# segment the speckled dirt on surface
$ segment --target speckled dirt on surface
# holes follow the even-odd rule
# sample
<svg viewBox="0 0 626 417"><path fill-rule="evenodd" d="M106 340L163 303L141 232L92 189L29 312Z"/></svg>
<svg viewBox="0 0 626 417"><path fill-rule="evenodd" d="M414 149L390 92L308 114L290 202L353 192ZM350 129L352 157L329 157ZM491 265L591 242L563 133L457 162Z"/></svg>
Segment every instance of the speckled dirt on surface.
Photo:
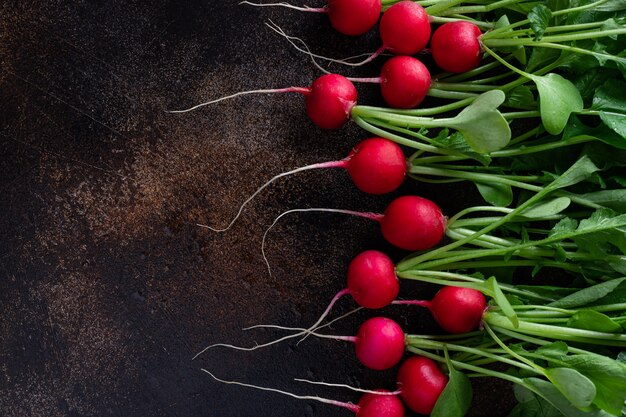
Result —
<svg viewBox="0 0 626 417"><path fill-rule="evenodd" d="M376 32L355 40L334 34L324 16L238 6L235 2L113 1L91 2L41 2L3 2L0 11L0 416L324 416L347 415L345 410L215 383L198 369L204 366L222 377L355 402L354 393L295 384L291 379L301 377L371 387L393 387L393 371L379 373L365 370L354 361L351 345L311 339L298 346L290 342L250 354L217 349L192 362L191 357L205 345L217 342L249 344L278 336L269 331L240 331L242 327L264 322L295 326L312 322L335 292L341 288L346 265L361 249L378 248L402 257L381 240L375 223L329 214L295 214L284 218L268 236L268 251L274 274L269 277L260 254L261 235L277 214L293 207L337 207L381 211L392 196L366 197L354 189L344 172L308 172L283 181L260 195L230 232L216 235L194 224L225 224L240 202L265 179L286 169L343 156L364 135L354 124L334 133L315 129L305 117L301 96L242 98L180 116L164 112L241 90L308 84L318 72L263 25L270 18L292 33L299 33L322 53L344 56L376 48ZM506 416L512 396L498 383L482 383L472 416ZM409 182L396 195L412 192L435 197L447 213L455 212L475 195L463 186L445 193ZM428 314L398 310L390 312L414 332L434 329ZM334 326L337 334L351 334L365 314ZM375 103L379 94L371 86L360 88L362 100ZM428 294L429 288L405 286L406 297ZM338 314L352 308L347 300L337 307ZM374 66L354 74L368 75L379 70Z"/></svg>

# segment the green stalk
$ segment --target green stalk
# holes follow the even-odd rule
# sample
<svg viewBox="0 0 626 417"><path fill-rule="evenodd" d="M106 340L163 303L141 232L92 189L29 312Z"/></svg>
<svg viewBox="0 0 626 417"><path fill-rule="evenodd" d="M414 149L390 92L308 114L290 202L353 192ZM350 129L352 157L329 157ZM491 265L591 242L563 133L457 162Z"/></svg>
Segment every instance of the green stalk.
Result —
<svg viewBox="0 0 626 417"><path fill-rule="evenodd" d="M408 334L406 341L409 346L433 350L440 350L447 349L453 351L468 353L478 356L480 356L504 363L543 375L543 372L539 371L533 367L528 365L526 360L516 361L489 353L481 349L473 348L455 344L435 342L428 340L421 340Z"/></svg>
<svg viewBox="0 0 626 417"><path fill-rule="evenodd" d="M487 311L483 317L483 321L496 329L512 330L521 333L553 339L600 345L626 347L626 334L617 334L580 329L557 326L528 322L523 320L519 320L519 326L515 327L508 318L499 314Z"/></svg>
<svg viewBox="0 0 626 417"><path fill-rule="evenodd" d="M553 17L585 10L594 8L598 6L608 2L610 0L598 0L596 2L581 6L553 11L552 12ZM523 26L529 24L530 22L527 18L504 27L498 28L483 35L482 39L487 39L495 36L503 32L507 32L514 28Z"/></svg>
<svg viewBox="0 0 626 417"><path fill-rule="evenodd" d="M395 273L399 278L408 279L437 284L442 285L449 285L467 288L471 288L479 290L484 289L484 280L465 275L448 272L438 271L402 271ZM520 296L545 302L551 302L555 300L527 290L519 289L513 285L501 283L499 285L502 290Z"/></svg>
<svg viewBox="0 0 626 417"><path fill-rule="evenodd" d="M462 369L471 371L483 375L497 378L505 380L527 387L527 384L521 379L508 374L477 366L471 365L451 359L450 361L455 368L456 369ZM446 362L445 358L422 349L410 346L406 349L411 352L445 364Z"/></svg>

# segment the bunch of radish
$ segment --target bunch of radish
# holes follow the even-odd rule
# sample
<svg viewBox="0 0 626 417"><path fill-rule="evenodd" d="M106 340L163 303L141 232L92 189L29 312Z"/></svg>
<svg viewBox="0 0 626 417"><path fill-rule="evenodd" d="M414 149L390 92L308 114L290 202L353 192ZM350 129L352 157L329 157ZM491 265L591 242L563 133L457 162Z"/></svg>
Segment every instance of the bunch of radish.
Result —
<svg viewBox="0 0 626 417"><path fill-rule="evenodd" d="M319 211L351 215L379 222L383 237L394 246L409 253L398 263L379 250L366 250L349 262L345 281L314 324L295 327L260 325L290 331L287 336L249 348L217 343L206 348L225 347L249 351L291 339L312 337L354 343L355 361L375 371L398 367L395 380L385 389L353 389L364 394L356 404L308 396L221 379L205 371L218 381L266 390L346 408L359 417L404 417L406 407L415 413L451 417L462 417L471 406L471 378L489 376L517 384L519 403L513 415L533 415L598 416L619 416L626 397L626 368L623 360L597 346L626 347L626 233L626 213L623 170L626 158L626 102L614 92L624 89L623 37L626 6L609 0L569 3L554 11L555 2L540 3L517 0L492 2L361 0L331 0L320 9L283 3L242 3L255 6L279 6L306 12L326 13L336 31L349 36L363 35L378 24L381 45L364 60L332 59L311 53L306 43L274 25L270 27L307 55L325 73L306 86L243 91L174 112L180 113L243 95L273 93L303 94L307 117L321 129L337 129L352 120L371 136L352 146L343 159L310 164L278 174L260 186L239 208L225 228L205 227L222 232L230 229L257 195L276 180L306 170L342 167L361 192L381 196L396 191L407 178L430 182L472 181L489 206L470 207L447 217L435 202L415 194L390 198L382 214L340 208L303 208L284 211L265 232L261 250L266 261L264 247L267 233L286 213ZM348 294L361 309L426 308L444 335L417 335L382 314L366 320L349 336L322 332L335 304ZM392 55L372 77L353 77L329 72L316 63L321 59L357 68L387 54ZM572 285L516 285L510 280L516 271L532 277L543 268L568 274ZM439 287L432 299L402 300L400 280L412 280ZM385 107L371 107L358 102L357 86L378 83ZM423 106L427 96L446 100L433 108ZM489 367L495 362L510 367L506 373ZM435 64L429 68L419 58L429 54ZM408 158L403 147L415 151ZM589 69L598 79L584 75Z"/></svg>

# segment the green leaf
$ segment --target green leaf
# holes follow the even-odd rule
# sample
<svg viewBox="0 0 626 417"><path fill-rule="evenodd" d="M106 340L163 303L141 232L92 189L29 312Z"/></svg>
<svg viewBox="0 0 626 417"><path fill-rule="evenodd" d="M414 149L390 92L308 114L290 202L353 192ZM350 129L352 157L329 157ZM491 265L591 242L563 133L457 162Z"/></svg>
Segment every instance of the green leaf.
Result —
<svg viewBox="0 0 626 417"><path fill-rule="evenodd" d="M579 195L579 197L591 202L611 209L622 213L626 212L626 188L624 189L603 190Z"/></svg>
<svg viewBox="0 0 626 417"><path fill-rule="evenodd" d="M479 162L485 166L488 166L492 160L488 155L479 153L473 150L468 144L468 143L464 137L459 131L452 134L448 134L448 129L443 129L437 137L433 139L433 143L442 148L454 150L462 154Z"/></svg>
<svg viewBox="0 0 626 417"><path fill-rule="evenodd" d="M560 358L567 355L569 349L567 344L562 341L556 341L540 347L536 349L536 353L547 356L553 357Z"/></svg>
<svg viewBox="0 0 626 417"><path fill-rule="evenodd" d="M544 370L547 377L560 392L575 406L579 408L584 408L590 406L596 396L596 388L592 381L573 368L549 368Z"/></svg>
<svg viewBox="0 0 626 417"><path fill-rule="evenodd" d="M626 149L626 139L618 134L613 130L603 123L595 127L591 127L584 124L574 115L572 115L563 133L563 139L575 139L584 138L595 139L621 149Z"/></svg>
<svg viewBox="0 0 626 417"><path fill-rule="evenodd" d="M596 110L600 110L600 117L605 124L624 139L626 139L626 98L624 93L626 90L626 82L618 79L610 79L603 84L596 92L594 96L592 108Z"/></svg>
<svg viewBox="0 0 626 417"><path fill-rule="evenodd" d="M613 291L619 288L621 284L626 282L626 277L623 278L615 279L588 287L580 290L549 304L547 306L569 309L593 304L605 297Z"/></svg>
<svg viewBox="0 0 626 417"><path fill-rule="evenodd" d="M546 6L541 4L534 7L528 14L528 19L530 22L530 26L536 36L536 40L540 40L542 38L552 16L552 11Z"/></svg>
<svg viewBox="0 0 626 417"><path fill-rule="evenodd" d="M486 201L494 206L505 207L511 204L513 200L513 193L510 185L496 182L488 183L483 183L475 182L476 185L481 195Z"/></svg>
<svg viewBox="0 0 626 417"><path fill-rule="evenodd" d="M611 415L595 407L589 407L589 409L581 410L578 408L567 398L550 382L537 378L525 378L524 382L530 386L536 394L542 397L561 412L564 416L571 417L611 417Z"/></svg>
<svg viewBox="0 0 626 417"><path fill-rule="evenodd" d="M539 93L540 111L542 122L548 133L555 134L559 134L565 127L571 113L583 111L583 102L580 94L574 85L569 81L555 73L551 73L544 76L531 75L530 78L536 83Z"/></svg>
<svg viewBox="0 0 626 417"><path fill-rule="evenodd" d="M597 392L593 403L600 408L614 415L619 415L626 399L626 366L620 362L619 357L615 360L609 357L600 354L590 353L567 355L567 345L563 344L566 350L564 352L557 347L551 347L545 346L536 350L536 354L543 355L544 359L559 366L567 366L576 370L591 380L596 387Z"/></svg>
<svg viewBox="0 0 626 417"><path fill-rule="evenodd" d="M538 218L542 218L552 216L560 213L564 210L570 205L571 201L568 197L559 197L545 201L544 201L530 207L519 214L519 217L530 219Z"/></svg>
<svg viewBox="0 0 626 417"><path fill-rule="evenodd" d="M569 187L570 186L578 183L586 179L598 170L598 169L587 156L584 156L579 159L566 171L562 174L554 181L546 186L546 188L552 190Z"/></svg>
<svg viewBox="0 0 626 417"><path fill-rule="evenodd" d="M515 58L522 64L525 65L526 63L526 59L525 48L520 45L514 45L516 46L499 47L498 50L503 52L512 53ZM494 29L504 28L509 26L510 22L507 15L502 15L496 22L494 25ZM513 29L509 28L502 33L507 33L512 31ZM513 36L512 39L518 38L517 36Z"/></svg>
<svg viewBox="0 0 626 417"><path fill-rule="evenodd" d="M526 388L521 385L514 385L514 393L518 403L507 417L562 417L561 413L549 403Z"/></svg>
<svg viewBox="0 0 626 417"><path fill-rule="evenodd" d="M431 417L464 417L471 405L472 399L472 388L470 380L464 373L459 371L454 368L449 358L447 351L445 351L446 360L449 371L449 379L445 387L441 393L431 413Z"/></svg>
<svg viewBox="0 0 626 417"><path fill-rule="evenodd" d="M533 95L530 89L526 86L519 86L511 90L506 93L506 101L502 104L506 107L509 107L527 109L532 109L536 108L537 104Z"/></svg>
<svg viewBox="0 0 626 417"><path fill-rule="evenodd" d="M511 131L508 123L497 109L505 101L505 94L500 90L492 90L482 94L476 98L474 102L464 109L455 117L451 119L447 119L447 126L454 128L461 132L470 146L476 151L482 153L486 153L498 150L507 145L511 138Z"/></svg>
<svg viewBox="0 0 626 417"><path fill-rule="evenodd" d="M493 298L504 314L511 322L516 329L519 325L519 323L517 315L506 296L504 294L496 281L495 277L491 277L483 283L484 284L489 293Z"/></svg>
<svg viewBox="0 0 626 417"><path fill-rule="evenodd" d="M531 73L538 69L550 64L551 64L555 61L561 56L562 52L558 50L550 48L532 48L532 51L526 67L524 71Z"/></svg>
<svg viewBox="0 0 626 417"><path fill-rule="evenodd" d="M623 329L619 324L615 322L609 317L596 311L590 310L581 310L574 314L568 321L566 325L569 327L588 330L610 333L622 333Z"/></svg>

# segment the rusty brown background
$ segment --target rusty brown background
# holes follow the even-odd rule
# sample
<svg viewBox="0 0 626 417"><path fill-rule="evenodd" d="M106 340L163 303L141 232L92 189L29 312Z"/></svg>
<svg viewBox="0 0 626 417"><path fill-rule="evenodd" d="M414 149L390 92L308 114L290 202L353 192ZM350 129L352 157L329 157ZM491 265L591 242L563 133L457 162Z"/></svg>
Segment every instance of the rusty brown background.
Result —
<svg viewBox="0 0 626 417"><path fill-rule="evenodd" d="M241 332L240 328L259 323L302 325L312 323L335 292L343 287L346 264L360 251L372 248L388 251L397 259L404 255L384 244L374 223L339 215L313 214L286 216L269 235L268 251L274 274L269 277L260 254L261 235L280 211L302 207L334 207L379 211L393 196L370 197L356 191L344 172L307 172L280 182L260 195L230 232L216 235L194 223L224 224L240 204L265 178L304 164L341 158L365 134L352 124L334 133L318 130L306 119L301 96L248 96L179 116L164 112L242 90L308 84L320 72L263 25L270 17L287 31L304 37L317 52L339 57L376 49L377 32L358 38L346 38L333 32L325 16L239 6L233 1L3 1L0 6L0 416L348 416L349 411L214 382L198 369L203 366L224 378L355 402L359 395L345 390L307 386L292 381L295 376L360 386L393 388L395 370L379 373L359 367L348 344L310 338L299 346L287 342L252 354L216 349L191 362L191 357L208 343L227 342L249 345L283 335L272 331ZM477 384L473 416L505 416L512 402L508 387L497 382ZM435 199L449 215L476 197L466 185L438 189L407 182L395 195L413 192ZM429 314L412 309L385 311L415 333L435 330ZM337 334L352 334L369 312L343 321L331 330ZM404 283L403 297L428 297L434 290ZM359 86L362 102L380 103L375 86ZM379 67L375 65L350 74L375 76ZM346 299L337 306L336 314L349 311L354 305Z"/></svg>

